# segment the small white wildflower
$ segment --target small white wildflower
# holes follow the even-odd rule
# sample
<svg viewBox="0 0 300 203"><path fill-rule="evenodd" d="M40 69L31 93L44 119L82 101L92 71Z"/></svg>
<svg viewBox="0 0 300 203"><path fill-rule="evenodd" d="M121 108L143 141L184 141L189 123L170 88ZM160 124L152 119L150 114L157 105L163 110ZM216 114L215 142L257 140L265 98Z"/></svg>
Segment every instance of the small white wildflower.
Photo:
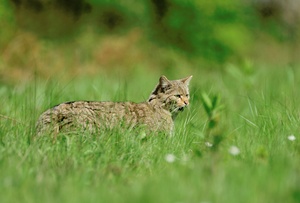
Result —
<svg viewBox="0 0 300 203"><path fill-rule="evenodd" d="M212 147L213 145L213 144L209 142L205 142L205 145L208 147Z"/></svg>
<svg viewBox="0 0 300 203"><path fill-rule="evenodd" d="M289 135L291 136L288 136L288 139L291 141L295 141L296 139L297 138L293 135Z"/></svg>
<svg viewBox="0 0 300 203"><path fill-rule="evenodd" d="M174 162L176 158L175 155L171 154L167 154L165 157L165 160L169 163L173 163Z"/></svg>
<svg viewBox="0 0 300 203"><path fill-rule="evenodd" d="M229 149L229 153L234 156L236 156L240 154L240 149L236 146L231 146Z"/></svg>

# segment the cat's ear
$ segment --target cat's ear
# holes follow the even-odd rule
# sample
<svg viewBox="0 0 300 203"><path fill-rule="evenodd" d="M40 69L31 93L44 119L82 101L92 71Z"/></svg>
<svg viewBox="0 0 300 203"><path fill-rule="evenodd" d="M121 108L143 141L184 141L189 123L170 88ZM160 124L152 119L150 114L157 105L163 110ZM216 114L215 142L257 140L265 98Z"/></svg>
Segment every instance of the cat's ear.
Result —
<svg viewBox="0 0 300 203"><path fill-rule="evenodd" d="M171 83L166 77L167 76L162 75L159 80L159 85L160 85L162 89L164 89L172 84Z"/></svg>
<svg viewBox="0 0 300 203"><path fill-rule="evenodd" d="M192 75L185 78L181 79L181 83L182 82L186 85L188 86L190 82L190 80L191 80L193 76Z"/></svg>
<svg viewBox="0 0 300 203"><path fill-rule="evenodd" d="M159 82L155 88L152 92L148 100L149 101L153 100L158 94L158 93L166 91L164 90L171 85L171 83L166 77L162 75L159 79Z"/></svg>

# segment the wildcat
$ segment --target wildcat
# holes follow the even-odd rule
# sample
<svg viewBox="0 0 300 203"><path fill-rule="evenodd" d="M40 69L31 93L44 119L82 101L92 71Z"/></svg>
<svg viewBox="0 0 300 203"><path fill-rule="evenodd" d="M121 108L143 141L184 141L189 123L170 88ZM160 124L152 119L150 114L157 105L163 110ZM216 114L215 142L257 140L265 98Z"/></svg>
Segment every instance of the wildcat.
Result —
<svg viewBox="0 0 300 203"><path fill-rule="evenodd" d="M99 130L111 129L115 127L124 127L128 128L145 127L150 132L163 132L172 134L174 123L173 121L179 112L184 110L185 107L189 105L189 91L188 87L192 76L177 80L168 80L165 76L161 76L157 85L147 101L139 103L129 102L114 102L106 101L102 102L94 101L73 101L59 104L41 114L36 125L37 135L41 135L45 133L54 133L54 135L62 131L67 132L79 130L87 130L90 132L96 132Z"/></svg>

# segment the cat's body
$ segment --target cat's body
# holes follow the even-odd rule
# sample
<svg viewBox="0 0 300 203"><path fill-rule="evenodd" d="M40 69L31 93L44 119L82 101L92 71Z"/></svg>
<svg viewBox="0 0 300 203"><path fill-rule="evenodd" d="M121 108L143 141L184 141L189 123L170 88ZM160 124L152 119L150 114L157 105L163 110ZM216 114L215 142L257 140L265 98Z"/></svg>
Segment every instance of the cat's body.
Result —
<svg viewBox="0 0 300 203"><path fill-rule="evenodd" d="M78 101L62 103L44 112L37 121L37 133L40 135L47 132L56 134L61 131L87 130L90 132L96 132L102 130L111 129L117 127L127 128L130 129L138 127L145 127L148 131L155 132L165 132L170 133L173 131L174 123L173 121L179 111L183 110L189 103L189 93L188 86L191 76L180 80L169 81L165 76L161 76L158 84L146 102L139 103L127 102L107 102L85 101Z"/></svg>

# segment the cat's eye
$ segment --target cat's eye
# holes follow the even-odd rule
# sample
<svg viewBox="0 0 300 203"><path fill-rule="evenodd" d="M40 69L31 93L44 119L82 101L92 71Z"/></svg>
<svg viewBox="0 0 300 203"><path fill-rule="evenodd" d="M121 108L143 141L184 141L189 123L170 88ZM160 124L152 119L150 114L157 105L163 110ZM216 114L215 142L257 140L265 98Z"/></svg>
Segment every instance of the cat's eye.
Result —
<svg viewBox="0 0 300 203"><path fill-rule="evenodd" d="M186 94L186 97L189 97L189 94Z"/></svg>
<svg viewBox="0 0 300 203"><path fill-rule="evenodd" d="M178 94L176 95L175 96L175 97L180 98L182 97L180 96L182 95Z"/></svg>

